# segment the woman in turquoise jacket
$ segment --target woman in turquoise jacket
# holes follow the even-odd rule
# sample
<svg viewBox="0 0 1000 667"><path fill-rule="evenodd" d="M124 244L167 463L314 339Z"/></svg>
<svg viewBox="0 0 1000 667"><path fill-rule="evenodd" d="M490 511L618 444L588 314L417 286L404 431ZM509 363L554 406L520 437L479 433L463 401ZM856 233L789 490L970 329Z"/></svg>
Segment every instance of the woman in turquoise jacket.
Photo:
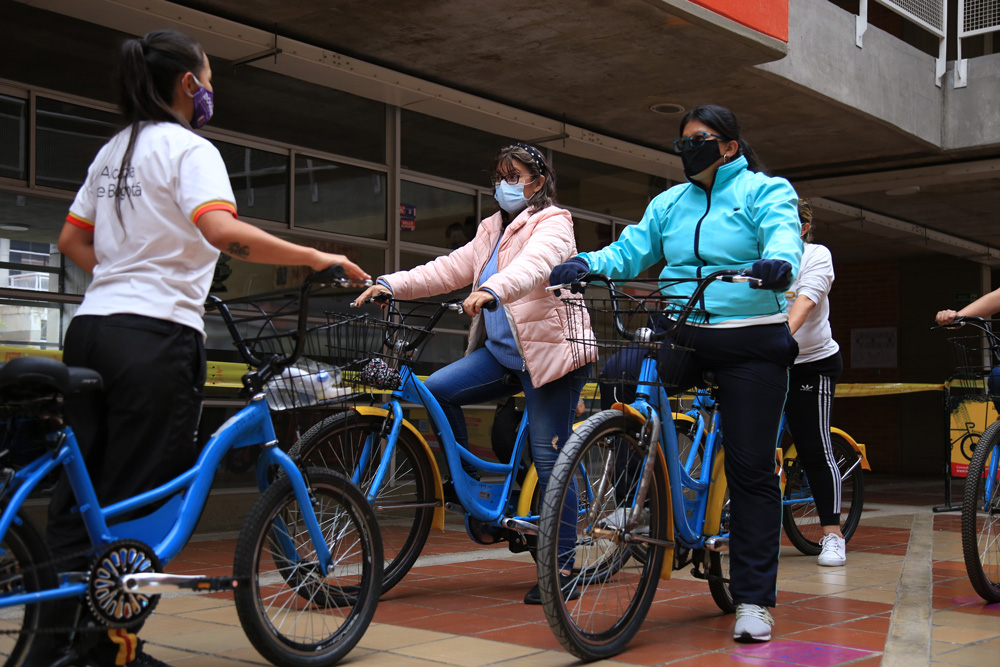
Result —
<svg viewBox="0 0 1000 667"><path fill-rule="evenodd" d="M766 175L749 145L742 138L737 120L730 110L712 104L694 108L683 117L675 147L681 155L688 183L676 185L652 200L640 222L625 229L617 241L599 251L581 254L554 268L549 282L564 285L592 272L616 278L633 278L662 259L667 263L660 275L663 280L700 277L721 269L745 269L763 281L758 289L749 289L746 284L716 282L706 289L700 307L704 313L679 329L673 340L692 351L682 357L665 342L658 355L658 372L682 388L696 385L706 371L713 371L722 411L726 470L731 498L730 589L737 607L734 637L737 641L769 641L774 622L767 608L775 606L777 569L781 524L781 499L775 457L778 428L787 390L788 370L797 355L797 346L788 329L785 292L797 272L802 252L796 193L787 180ZM627 397L615 393L637 377L641 355L624 352L609 360L602 371L602 402L605 408ZM683 283L670 289L670 294L693 292L695 283Z"/></svg>

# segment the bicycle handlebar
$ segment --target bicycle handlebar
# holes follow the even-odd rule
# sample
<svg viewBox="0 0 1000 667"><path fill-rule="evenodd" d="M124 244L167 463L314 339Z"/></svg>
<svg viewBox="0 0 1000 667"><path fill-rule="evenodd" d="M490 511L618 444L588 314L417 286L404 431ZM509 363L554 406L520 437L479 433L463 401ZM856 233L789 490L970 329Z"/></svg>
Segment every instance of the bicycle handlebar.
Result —
<svg viewBox="0 0 1000 667"><path fill-rule="evenodd" d="M622 295L615 286L614 280L606 275L590 273L584 276L578 281L561 285L553 285L545 289L553 293L563 289L582 293L590 282L598 282L607 285L614 306L613 311L613 321L618 334L626 340L635 340L637 333L628 331L621 319L621 312L618 307L618 302ZM739 282L754 283L759 287L762 281L758 278L748 275L746 269L741 270L723 269L697 279L699 284L687 302L683 310L682 318L678 320L677 325L682 324L711 282L718 281L734 283ZM649 342L658 342L667 338L673 332L668 330L654 333L649 338Z"/></svg>

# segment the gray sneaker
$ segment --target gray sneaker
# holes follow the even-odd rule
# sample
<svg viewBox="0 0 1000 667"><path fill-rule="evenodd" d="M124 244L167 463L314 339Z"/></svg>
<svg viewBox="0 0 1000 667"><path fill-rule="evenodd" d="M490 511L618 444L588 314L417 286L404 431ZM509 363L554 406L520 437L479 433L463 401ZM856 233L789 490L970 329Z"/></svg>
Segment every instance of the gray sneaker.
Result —
<svg viewBox="0 0 1000 667"><path fill-rule="evenodd" d="M734 632L734 641L747 643L758 642L770 642L774 620L766 607L752 604L742 603L737 605L736 612L736 620Z"/></svg>
<svg viewBox="0 0 1000 667"><path fill-rule="evenodd" d="M610 514L602 518L598 522L598 527L616 531L625 529L629 524L633 511L629 508L619 508ZM633 526L631 532L635 534L648 535L650 530L649 523L649 513L646 508L642 508L635 517Z"/></svg>

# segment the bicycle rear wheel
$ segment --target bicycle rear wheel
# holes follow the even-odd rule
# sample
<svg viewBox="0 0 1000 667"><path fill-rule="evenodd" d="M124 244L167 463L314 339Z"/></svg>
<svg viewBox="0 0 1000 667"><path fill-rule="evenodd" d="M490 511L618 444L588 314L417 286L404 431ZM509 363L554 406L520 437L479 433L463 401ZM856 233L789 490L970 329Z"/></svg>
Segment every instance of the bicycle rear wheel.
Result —
<svg viewBox="0 0 1000 667"><path fill-rule="evenodd" d="M974 589L986 601L992 603L1000 602L1000 479L1000 422L996 422L983 433L976 446L968 470L962 512L962 543L967 572Z"/></svg>
<svg viewBox="0 0 1000 667"><path fill-rule="evenodd" d="M362 494L344 476L329 470L313 467L306 472L314 500L313 509L332 556L332 569L327 574L319 570L316 552L288 477L282 474L254 505L238 540L233 573L244 584L234 590L238 617L252 645L270 662L285 667L313 667L332 664L348 653L360 640L374 615L381 584L381 543L374 515Z"/></svg>
<svg viewBox="0 0 1000 667"><path fill-rule="evenodd" d="M56 587L56 578L48 565L50 558L47 546L36 528L30 522L19 515L11 524L0 545L0 598L50 589ZM30 656L35 649L40 648L44 643L36 633L42 628L42 604L30 604L0 608L0 629L6 634L0 634L0 656L8 666L35 664Z"/></svg>
<svg viewBox="0 0 1000 667"><path fill-rule="evenodd" d="M645 456L639 442L642 420L610 409L592 416L568 440L555 464L546 493L539 523L538 581L545 615L556 637L568 652L586 661L607 658L621 652L638 631L653 600L663 561L668 529L667 482L661 465L656 461L645 504L635 515L633 505ZM581 515L572 527L574 535L572 575L560 575L560 569L569 569L565 553L560 557L558 540L562 519L560 510L575 489L572 482L582 464L595 494L587 503L581 503ZM567 600L561 591L567 591L572 598L579 592L579 599ZM630 526L632 516L638 517L637 525Z"/></svg>
<svg viewBox="0 0 1000 667"><path fill-rule="evenodd" d="M783 462L786 479L783 507L783 528L791 543L804 555L818 555L821 550L820 541L823 536L823 529L808 478L798 458L788 458ZM841 436L834 433L831 437L832 449L841 480L841 498L842 532L846 541L850 540L859 524L863 509L864 493L864 477L860 462L860 454Z"/></svg>
<svg viewBox="0 0 1000 667"><path fill-rule="evenodd" d="M381 533L385 559L382 592L387 592L401 580L419 556L431 529L435 501L434 474L422 444L403 426L397 440L391 468L372 503ZM388 443L383 431L386 419L378 415L364 415L352 410L328 417L305 433L289 453L293 458L298 454L304 464L322 467L340 472L352 479L357 479L359 487L366 495L370 490ZM370 445L369 459L362 470L358 470L366 443Z"/></svg>

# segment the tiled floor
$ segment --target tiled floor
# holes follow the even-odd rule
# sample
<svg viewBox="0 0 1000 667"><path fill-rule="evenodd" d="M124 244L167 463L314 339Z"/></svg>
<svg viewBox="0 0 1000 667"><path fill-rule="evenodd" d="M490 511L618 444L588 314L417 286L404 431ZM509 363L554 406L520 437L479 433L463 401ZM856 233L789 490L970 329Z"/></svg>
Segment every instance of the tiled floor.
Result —
<svg viewBox="0 0 1000 667"><path fill-rule="evenodd" d="M869 476L864 519L848 548L848 565L844 568L821 568L787 544L783 545L779 573L775 636L768 645L734 645L731 636L733 617L719 613L704 583L681 571L661 584L643 629L626 650L606 665L758 665L828 667L839 665L955 665L1000 667L1000 604L986 605L969 586L962 561L959 514L932 514L931 508L944 500L940 481L887 478ZM496 665L560 666L577 662L561 649L546 623L541 608L523 605L521 598L534 581L534 566L526 555L513 556L506 548L484 548L471 543L457 521L444 533L433 534L417 567L380 602L375 619L361 642L343 663L355 666ZM203 667L265 664L245 638L230 600L224 595L163 598L143 632L149 653L173 665ZM233 538L193 542L169 570L223 574L231 572Z"/></svg>

